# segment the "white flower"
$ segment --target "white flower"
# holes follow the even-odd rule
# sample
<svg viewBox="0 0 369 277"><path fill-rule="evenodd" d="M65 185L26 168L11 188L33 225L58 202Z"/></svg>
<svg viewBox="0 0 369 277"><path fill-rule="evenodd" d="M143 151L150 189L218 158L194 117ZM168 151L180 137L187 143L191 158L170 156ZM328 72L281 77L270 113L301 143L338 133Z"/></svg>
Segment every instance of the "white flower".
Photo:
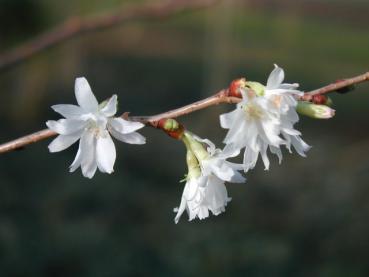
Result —
<svg viewBox="0 0 369 277"><path fill-rule="evenodd" d="M187 177L187 181L183 192L179 208L174 209L177 213L175 220L176 224L185 210L187 211L190 221L196 218L203 219L208 217L210 210L215 216L225 211L226 204L231 200L228 196L224 182L244 182L245 178L237 171L238 165L226 161L226 158L233 157L239 153L235 152L223 152L215 148L215 145L207 139L203 140L186 131L184 131L183 140L187 147L187 162L189 170ZM206 150L202 143L208 144Z"/></svg>
<svg viewBox="0 0 369 277"><path fill-rule="evenodd" d="M224 141L226 145L225 149L238 150L245 148L243 162L243 168L245 172L255 167L259 154L260 154L266 170L269 169L270 163L267 154L268 149L279 157L279 163L282 160L281 145L286 145L287 149L291 152L291 144L301 156L305 156L305 152L310 148L300 137L301 133L292 127L299 119L298 115L296 111L297 101L295 97L304 94L297 89L299 84L290 84L282 83L284 79L284 70L275 65L275 69L271 73L265 86L255 82L246 82L246 86L239 89L242 95L242 100L232 112L220 115L220 123L223 128L229 129Z"/></svg>
<svg viewBox="0 0 369 277"><path fill-rule="evenodd" d="M133 122L118 118L113 117L117 111L117 96L113 95L108 101L104 102L99 105L86 79L82 77L75 80L75 94L78 105L64 104L51 106L53 110L66 118L57 121L51 120L46 122L47 127L60 135L50 143L48 147L50 152L56 152L64 150L79 140L79 148L76 156L70 167L70 172L74 171L80 166L84 176L90 178L94 176L97 168L102 172L112 174L116 156L116 149L110 134L120 141L132 144L145 144L145 138L135 131L143 127L144 124L137 122Z"/></svg>
<svg viewBox="0 0 369 277"><path fill-rule="evenodd" d="M184 211L186 210L190 221L197 217L201 220L207 218L209 215L209 209L214 215L218 215L223 212L224 212L228 202L232 200L228 196L227 191L223 181L215 176L203 176L196 178L189 178L186 183L182 196L181 201L179 208L175 208L174 211L178 213L175 218L175 223L178 223L179 220Z"/></svg>

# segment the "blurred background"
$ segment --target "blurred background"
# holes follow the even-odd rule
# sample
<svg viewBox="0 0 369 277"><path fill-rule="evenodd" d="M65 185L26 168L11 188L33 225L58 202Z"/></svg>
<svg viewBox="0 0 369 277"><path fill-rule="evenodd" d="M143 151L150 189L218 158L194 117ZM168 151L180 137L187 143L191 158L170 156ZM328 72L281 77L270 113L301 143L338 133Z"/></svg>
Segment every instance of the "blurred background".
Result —
<svg viewBox="0 0 369 277"><path fill-rule="evenodd" d="M184 146L155 129L145 128L142 132L147 138L147 145L139 146L117 143L117 161L113 175L97 173L92 180L83 178L80 171L70 174L68 168L77 150L76 145L63 152L48 154L48 140L29 146L25 149L0 155L0 276L194 276L369 276L369 83L365 83L349 94L332 94L337 116L330 120L314 120L302 117L296 129L303 131L303 138L313 147L306 158L284 152L284 162L279 166L274 156L270 171L265 171L260 160L255 170L247 174L247 184L229 184L228 188L232 201L224 214L201 221L187 222L187 214L175 226L173 208L179 205L184 183L179 183L186 171ZM354 76L369 70L369 2L356 0L222 1L204 10L188 11L159 21L138 20L105 30L80 36L60 44L0 73L0 138L2 142L45 128L45 120L60 118L49 107L54 104L74 103L74 78L84 75L89 81L96 96L101 101L115 93L119 96L119 112L129 111L133 115L150 115L189 103L210 95L227 86L232 79L243 76L250 80L265 82L275 62L286 70L286 82L299 82L303 90L314 89L341 78ZM99 0L60 1L52 0L0 0L0 52L4 52L73 17L88 17L123 10L128 6L144 4L149 1ZM220 128L218 115L234 108L229 105L221 105L180 118L186 127L200 136L214 140L220 148L226 132Z"/></svg>

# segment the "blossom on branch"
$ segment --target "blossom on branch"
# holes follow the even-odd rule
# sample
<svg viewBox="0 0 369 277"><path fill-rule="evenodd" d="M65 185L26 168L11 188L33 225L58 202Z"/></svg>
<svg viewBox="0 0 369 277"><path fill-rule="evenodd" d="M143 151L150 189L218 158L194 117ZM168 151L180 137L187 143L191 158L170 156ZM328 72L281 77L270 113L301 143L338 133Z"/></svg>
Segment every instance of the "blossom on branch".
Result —
<svg viewBox="0 0 369 277"><path fill-rule="evenodd" d="M239 92L242 96L242 101L238 103L235 110L220 116L220 123L223 128L229 129L224 141L226 151L239 151L244 148L243 167L245 172L255 167L259 154L260 154L266 170L268 170L270 164L267 152L268 148L272 154L277 154L280 164L282 159L281 145L285 145L291 153L291 145L301 156L305 156L305 152L310 148L301 138L301 133L294 128L294 124L298 122L299 118L296 110L297 102L296 97L303 95L302 91L297 90L299 84L291 84L283 83L284 77L284 73L283 69L275 65L274 69L269 76L266 86L256 82L252 82L241 79L236 88L231 86L231 93L235 94Z"/></svg>
<svg viewBox="0 0 369 277"><path fill-rule="evenodd" d="M196 218L203 219L209 217L209 211L216 216L225 211L226 204L231 200L228 196L224 181L230 182L241 183L246 180L238 171L239 165L226 161L226 159L238 155L238 152L224 152L219 149L216 149L214 144L209 140L200 138L185 130L181 137L187 148L187 157L188 173L186 178L186 182L179 207L174 210L177 212L175 219L176 224L185 210L187 211L190 221Z"/></svg>
<svg viewBox="0 0 369 277"><path fill-rule="evenodd" d="M128 121L118 117L113 117L117 111L117 96L113 95L109 100L103 102L99 105L86 79L82 77L75 80L75 94L78 105L64 104L51 106L53 110L65 117L57 121L51 120L46 122L47 127L60 135L50 143L48 147L50 152L58 152L67 148L79 140L79 146L78 151L74 160L70 167L70 172L74 171L80 166L84 177L93 178L97 168L104 173L112 173L116 157L116 149L110 134L117 139L124 142L132 144L145 144L145 138L135 131L145 126L143 123Z"/></svg>

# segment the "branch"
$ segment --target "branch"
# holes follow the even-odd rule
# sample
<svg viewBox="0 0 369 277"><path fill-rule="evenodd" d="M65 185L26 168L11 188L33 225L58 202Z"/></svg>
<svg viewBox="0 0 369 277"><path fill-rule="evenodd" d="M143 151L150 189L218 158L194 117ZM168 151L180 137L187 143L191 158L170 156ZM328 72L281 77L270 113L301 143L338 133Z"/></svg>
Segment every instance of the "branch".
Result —
<svg viewBox="0 0 369 277"><path fill-rule="evenodd" d="M176 118L205 108L222 103L237 103L241 100L238 98L229 96L229 92L228 89L223 89L214 95L209 97L176 109L165 112L157 115L151 116L138 116L128 117L124 114L121 116L133 121L137 121L153 127L158 128L158 124L159 120L166 118ZM1 154L1 147L0 152Z"/></svg>
<svg viewBox="0 0 369 277"><path fill-rule="evenodd" d="M131 21L144 19L149 20L160 19L177 14L186 10L193 10L207 7L216 2L218 0L172 0L170 1L165 1L159 4L154 4L150 3L143 5L142 4L128 8L125 8L121 11L117 13L110 13L106 15L90 18L70 18L57 27L22 45L10 50L6 53L0 54L0 71L6 69L27 59L34 55L39 53L51 47L85 33L106 29L112 27Z"/></svg>
<svg viewBox="0 0 369 277"><path fill-rule="evenodd" d="M121 117L134 121L141 122L151 127L159 128L158 123L160 119L169 118L176 118L205 108L223 103L236 103L240 102L240 98L229 96L229 89L223 89L212 96L176 109L152 116L137 116L129 117L127 113L124 113ZM306 92L301 98L301 100L309 100L316 95L321 95L337 91L337 90L357 84L362 82L369 81L369 72L368 72L361 75L336 82L312 91ZM53 136L57 135L56 133L48 129L44 129L44 130L28 135L6 143L0 145L0 154L24 147L29 144L34 143Z"/></svg>
<svg viewBox="0 0 369 277"><path fill-rule="evenodd" d="M352 86L352 85L361 83L367 81L369 81L369 72L366 72L366 73L350 78L336 81L336 82L320 88L309 92L306 92L304 96L300 99L307 101L311 100L313 96L318 95L323 95L332 92L338 91L343 88Z"/></svg>

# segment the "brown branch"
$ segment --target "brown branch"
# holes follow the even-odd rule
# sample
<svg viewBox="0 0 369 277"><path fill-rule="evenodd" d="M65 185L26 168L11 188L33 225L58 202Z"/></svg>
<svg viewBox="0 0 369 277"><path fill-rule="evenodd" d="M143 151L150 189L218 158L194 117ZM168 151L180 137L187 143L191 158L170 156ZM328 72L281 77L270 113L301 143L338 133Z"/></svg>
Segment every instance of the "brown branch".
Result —
<svg viewBox="0 0 369 277"><path fill-rule="evenodd" d="M33 143L37 142L50 137L57 135L55 132L48 129L45 129L22 137L6 143L0 145L0 153L3 153L11 151L22 148L27 145Z"/></svg>
<svg viewBox="0 0 369 277"><path fill-rule="evenodd" d="M221 103L236 103L240 102L240 98L233 97L229 96L229 89L223 89L212 96L176 109L152 116L135 116L129 117L126 113L121 116L133 121L137 121L153 127L158 128L158 123L160 119L169 118L175 118ZM56 135L56 133L47 129L43 130L0 145L0 154L11 151ZM312 91L306 92L304 96L301 97L302 100L308 100L315 95L321 95L336 91L336 90L366 81L369 81L369 72L331 84Z"/></svg>
<svg viewBox="0 0 369 277"><path fill-rule="evenodd" d="M160 19L177 14L186 10L193 10L207 7L216 2L218 0L171 0L157 4L148 3L144 5L140 4L129 8L125 8L121 11L117 13L110 13L106 15L90 18L71 18L52 30L45 33L36 38L5 53L0 54L0 71L8 68L29 58L34 55L43 51L51 47L80 35L87 33L105 29L116 26L123 23L135 20L149 20Z"/></svg>
<svg viewBox="0 0 369 277"><path fill-rule="evenodd" d="M367 81L369 81L369 72L350 78L341 80L339 80L333 83L315 90L310 91L305 93L305 95L300 99L308 101L311 100L312 97L316 95L323 95L328 93L337 91L343 88L347 87Z"/></svg>
<svg viewBox="0 0 369 277"><path fill-rule="evenodd" d="M171 110L163 113L152 116L134 116L127 118L133 121L138 121L156 128L160 119L169 118L176 118L196 111L215 105L222 103L238 103L241 99L234 97L230 97L227 89L223 89L214 95L209 97L176 109ZM122 117L125 117L123 113Z"/></svg>

